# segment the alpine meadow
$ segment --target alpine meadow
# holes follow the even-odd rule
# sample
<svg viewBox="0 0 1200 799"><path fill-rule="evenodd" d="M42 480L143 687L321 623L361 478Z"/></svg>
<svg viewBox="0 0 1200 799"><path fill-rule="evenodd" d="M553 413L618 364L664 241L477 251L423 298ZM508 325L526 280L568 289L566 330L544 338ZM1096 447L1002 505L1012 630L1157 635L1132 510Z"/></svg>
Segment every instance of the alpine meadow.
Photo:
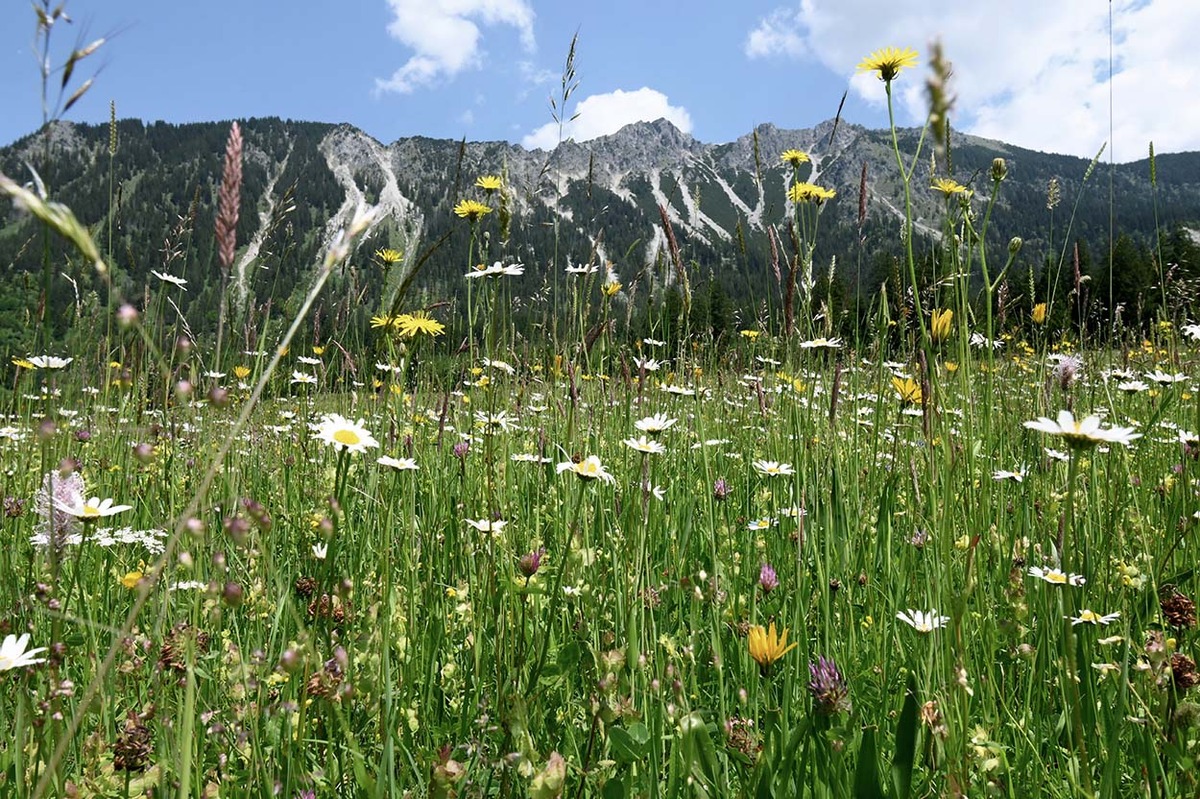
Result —
<svg viewBox="0 0 1200 799"><path fill-rule="evenodd" d="M856 68L885 89L889 127L875 131L841 117L793 131L762 123L731 143L705 144L664 118L579 142L563 134L586 54L586 32L571 41L550 101L557 147L410 137L384 145L353 125L260 118L178 124L118 118L116 99L107 126L68 121L80 97L105 90L91 63L121 41L76 42L64 61L41 60L42 127L0 150L0 530L0 797L404 797L653 798L1194 797L1200 794L1200 647L1196 607L1200 530L1200 152L1165 154L1123 164L1043 153L953 130L952 52L879 45ZM36 0L26 22L46 51L68 20L65 4ZM922 86L926 123L900 126L894 101Z"/></svg>

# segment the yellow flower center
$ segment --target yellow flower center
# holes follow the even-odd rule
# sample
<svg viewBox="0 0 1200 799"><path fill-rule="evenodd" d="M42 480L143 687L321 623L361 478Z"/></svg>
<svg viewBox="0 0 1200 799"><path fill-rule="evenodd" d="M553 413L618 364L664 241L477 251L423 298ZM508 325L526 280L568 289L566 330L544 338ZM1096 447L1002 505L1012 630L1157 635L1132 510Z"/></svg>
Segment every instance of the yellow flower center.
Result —
<svg viewBox="0 0 1200 799"><path fill-rule="evenodd" d="M81 516L86 518L89 517L100 517L100 512L98 506L88 505L83 506Z"/></svg>
<svg viewBox="0 0 1200 799"><path fill-rule="evenodd" d="M348 429L339 429L333 435L334 441L340 444L348 446L353 446L358 445L361 441L361 437L355 431Z"/></svg>

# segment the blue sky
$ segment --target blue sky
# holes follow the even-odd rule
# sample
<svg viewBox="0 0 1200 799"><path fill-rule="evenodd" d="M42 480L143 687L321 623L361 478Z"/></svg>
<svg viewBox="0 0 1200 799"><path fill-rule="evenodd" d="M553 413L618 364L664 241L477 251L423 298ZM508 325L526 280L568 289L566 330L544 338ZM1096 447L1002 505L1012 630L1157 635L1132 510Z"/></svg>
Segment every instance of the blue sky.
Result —
<svg viewBox="0 0 1200 799"><path fill-rule="evenodd" d="M925 56L930 41L939 36L955 69L953 123L961 129L1037 149L1091 157L1105 141L1118 162L1143 158L1152 139L1158 152L1200 149L1200 104L1192 100L1200 79L1191 39L1200 28L1200 2L1185 0L1010 0L1001 6L948 0L700 0L687 4L657 0L346 0L339 2L261 0L67 0L72 23L54 26L51 61L59 65L71 48L104 36L109 41L79 66L73 86L99 70L93 88L66 116L77 121L105 121L113 99L119 116L182 122L269 115L354 124L385 143L410 135L511 141L533 146L553 144L547 96L557 91L567 47L578 30L577 89L566 110L581 116L567 132L580 140L612 132L628 122L665 116L702 141L729 142L765 121L787 128L808 127L833 116L843 92L850 90L843 117L873 127L887 123L878 80L854 72L860 58L883 46L912 46ZM33 14L26 3L9 1L0 30L0 144L37 129L42 117ZM904 73L897 84L900 122L911 125L924 118L924 67ZM1112 15L1115 79L1108 81L1110 11ZM1110 90L1114 129L1109 136Z"/></svg>

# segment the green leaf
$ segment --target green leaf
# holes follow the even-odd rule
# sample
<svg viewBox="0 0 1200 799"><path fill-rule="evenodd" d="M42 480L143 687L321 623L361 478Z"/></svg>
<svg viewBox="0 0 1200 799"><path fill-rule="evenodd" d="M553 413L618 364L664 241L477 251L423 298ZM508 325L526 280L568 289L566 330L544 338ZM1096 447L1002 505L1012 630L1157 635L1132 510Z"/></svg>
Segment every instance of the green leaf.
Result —
<svg viewBox="0 0 1200 799"><path fill-rule="evenodd" d="M918 724L918 712L915 679L911 674L908 681L905 699L897 725L896 738L896 751L892 765L892 778L896 799L909 799L911 794L912 776L915 759Z"/></svg>
<svg viewBox="0 0 1200 799"><path fill-rule="evenodd" d="M613 727L608 730L611 754L618 762L631 763L644 759L648 755L650 734L648 728L640 722L636 722L628 728Z"/></svg>
<svg viewBox="0 0 1200 799"><path fill-rule="evenodd" d="M865 728L863 732L863 736L858 753L854 779L854 798L859 799L885 799L878 770L875 736L876 732L874 728Z"/></svg>

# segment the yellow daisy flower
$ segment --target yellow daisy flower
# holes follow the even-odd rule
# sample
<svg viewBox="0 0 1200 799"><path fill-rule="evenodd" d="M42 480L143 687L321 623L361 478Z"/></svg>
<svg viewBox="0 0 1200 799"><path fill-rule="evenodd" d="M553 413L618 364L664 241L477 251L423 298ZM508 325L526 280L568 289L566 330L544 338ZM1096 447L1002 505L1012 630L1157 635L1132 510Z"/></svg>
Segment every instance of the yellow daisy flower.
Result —
<svg viewBox="0 0 1200 799"><path fill-rule="evenodd" d="M946 178L934 178L930 189L941 192L946 198L954 195L970 193L967 188L952 179Z"/></svg>
<svg viewBox="0 0 1200 799"><path fill-rule="evenodd" d="M477 178L475 186L485 192L490 193L500 190L502 187L502 180L500 176L496 175L485 175Z"/></svg>
<svg viewBox="0 0 1200 799"><path fill-rule="evenodd" d="M887 47L875 51L861 61L857 67L857 72L876 72L879 79L889 83L894 80L903 68L917 66L918 53L910 48L901 49L893 47Z"/></svg>
<svg viewBox="0 0 1200 799"><path fill-rule="evenodd" d="M809 162L810 158L806 152L796 149L787 149L781 155L781 161L794 167L799 167L801 164Z"/></svg>
<svg viewBox="0 0 1200 799"><path fill-rule="evenodd" d="M398 262L402 260L403 254L397 250L389 248L381 248L374 254L379 261L386 265L390 265Z"/></svg>
<svg viewBox="0 0 1200 799"><path fill-rule="evenodd" d="M453 212L461 218L465 218L473 222L492 211L492 208L482 203L475 200L463 200L454 206Z"/></svg>
<svg viewBox="0 0 1200 799"><path fill-rule="evenodd" d="M426 314L424 311L417 311L410 314L403 314L395 319L396 327L400 335L404 337L413 337L420 334L435 337L443 333L445 329L444 325Z"/></svg>
<svg viewBox="0 0 1200 799"><path fill-rule="evenodd" d="M811 202L819 204L831 199L836 196L836 191L806 182L799 182L792 185L788 192L789 199L795 203L806 203Z"/></svg>
<svg viewBox="0 0 1200 799"><path fill-rule="evenodd" d="M782 635L777 636L775 625L772 621L768 629L756 624L749 629L748 644L751 657L757 662L764 673L777 661L783 657L787 652L796 647L797 643L787 644L788 628L783 629Z"/></svg>
<svg viewBox="0 0 1200 799"><path fill-rule="evenodd" d="M946 340L950 335L953 317L953 311L949 309L939 311L933 311L931 315L930 330L930 335L934 342L939 342Z"/></svg>
<svg viewBox="0 0 1200 799"><path fill-rule="evenodd" d="M892 385L899 395L902 402L908 404L919 404L922 399L922 392L921 385L916 381L911 378L892 377Z"/></svg>

